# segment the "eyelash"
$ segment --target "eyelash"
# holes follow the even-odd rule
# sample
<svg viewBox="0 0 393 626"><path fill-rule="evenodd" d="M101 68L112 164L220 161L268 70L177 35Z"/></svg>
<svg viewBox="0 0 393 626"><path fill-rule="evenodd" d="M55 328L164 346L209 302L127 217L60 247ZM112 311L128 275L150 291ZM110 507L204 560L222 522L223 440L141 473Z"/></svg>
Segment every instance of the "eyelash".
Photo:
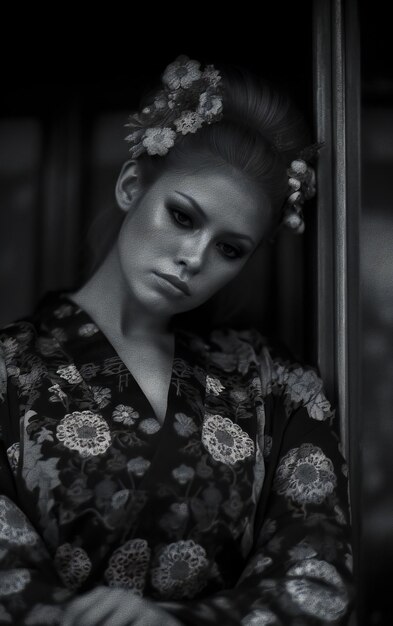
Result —
<svg viewBox="0 0 393 626"><path fill-rule="evenodd" d="M188 228L188 226L179 221L175 214L180 214L186 217L192 222L191 218L184 212L180 210L171 208L169 210L173 220L175 224L182 228ZM237 249L229 244L224 244L225 246L229 246L236 254L235 256L231 256L222 251L223 256L230 260L234 260L240 258L242 255L242 251Z"/></svg>

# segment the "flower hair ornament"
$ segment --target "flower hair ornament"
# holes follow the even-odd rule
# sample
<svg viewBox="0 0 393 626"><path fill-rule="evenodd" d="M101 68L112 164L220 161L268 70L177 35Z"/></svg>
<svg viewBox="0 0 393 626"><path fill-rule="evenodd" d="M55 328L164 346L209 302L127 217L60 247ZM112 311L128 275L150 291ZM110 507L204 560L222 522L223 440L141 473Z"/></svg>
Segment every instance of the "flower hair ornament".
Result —
<svg viewBox="0 0 393 626"><path fill-rule="evenodd" d="M201 63L181 54L175 61L168 65L161 76L162 88L151 96L142 110L130 115L126 126L132 131L124 138L130 145L129 151L134 159L143 154L165 156L178 138L189 133L196 133L203 125L217 122L222 118L223 106L223 98L222 79L218 70L212 65L207 65L202 72ZM305 226L302 208L304 202L315 195L315 172L309 163L316 155L322 144L314 144L303 150L287 169L288 181L288 196L284 204L282 217L278 227L285 226L297 234L304 233Z"/></svg>
<svg viewBox="0 0 393 626"><path fill-rule="evenodd" d="M316 195L316 180L315 171L311 164L315 159L323 143L316 143L307 147L299 154L297 158L290 163L290 167L287 169L288 183L287 199L284 204L283 215L280 223L291 230L296 234L302 234L305 229L305 225L303 211L303 203Z"/></svg>
<svg viewBox="0 0 393 626"><path fill-rule="evenodd" d="M172 63L167 66L161 77L163 88L155 94L151 102L138 113L131 115L126 125L133 131L125 138L130 144L129 150L133 158L137 157L146 152L150 155L164 156L174 144L178 136L194 133L205 124L210 124L222 118L222 101L221 76L213 65L208 65L202 72L198 61L189 59L186 55L181 55Z"/></svg>

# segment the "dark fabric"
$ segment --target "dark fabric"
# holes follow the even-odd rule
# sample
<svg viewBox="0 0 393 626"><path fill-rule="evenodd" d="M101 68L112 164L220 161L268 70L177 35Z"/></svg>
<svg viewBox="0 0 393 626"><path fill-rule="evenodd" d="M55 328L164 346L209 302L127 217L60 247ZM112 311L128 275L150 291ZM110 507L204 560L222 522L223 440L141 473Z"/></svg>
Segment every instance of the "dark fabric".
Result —
<svg viewBox="0 0 393 626"><path fill-rule="evenodd" d="M70 599L99 585L119 586L151 599L186 624L297 624L346 623L352 604L351 548L346 464L332 425L335 413L325 395L321 379L313 367L291 361L254 328L239 330L223 328L203 336L181 328L175 329L175 349L165 421L161 426L140 386L91 317L67 298L67 292L48 292L32 316L9 325L0 331L3 373L0 377L0 623L59 624Z"/></svg>

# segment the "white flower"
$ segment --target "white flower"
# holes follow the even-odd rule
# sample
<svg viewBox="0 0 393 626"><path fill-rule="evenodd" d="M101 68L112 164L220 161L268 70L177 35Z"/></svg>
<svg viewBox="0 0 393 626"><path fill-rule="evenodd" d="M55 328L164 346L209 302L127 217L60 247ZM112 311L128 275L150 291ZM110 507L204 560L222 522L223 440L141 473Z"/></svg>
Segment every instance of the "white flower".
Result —
<svg viewBox="0 0 393 626"><path fill-rule="evenodd" d="M154 434L160 430L161 426L159 422L154 418L148 418L146 419L145 419L139 423L139 429L146 434L150 435Z"/></svg>
<svg viewBox="0 0 393 626"><path fill-rule="evenodd" d="M128 461L127 466L127 470L139 477L144 475L150 465L150 461L139 456Z"/></svg>
<svg viewBox="0 0 393 626"><path fill-rule="evenodd" d="M0 538L1 542L7 542L19 545L34 545L37 541L37 536L22 511L10 500L5 496L0 496Z"/></svg>
<svg viewBox="0 0 393 626"><path fill-rule="evenodd" d="M168 127L152 127L147 129L146 129L142 143L146 149L148 154L152 155L156 155L164 156L174 144L176 136L176 132Z"/></svg>
<svg viewBox="0 0 393 626"><path fill-rule="evenodd" d="M306 405L309 415L314 419L321 421L325 419L332 414L332 409L331 405L329 401L326 397L322 391L308 403Z"/></svg>
<svg viewBox="0 0 393 626"><path fill-rule="evenodd" d="M24 589L31 580L31 575L28 569L22 568L14 568L10 569L5 569L0 572L0 597L18 593Z"/></svg>
<svg viewBox="0 0 393 626"><path fill-rule="evenodd" d="M68 382L71 384L81 383L83 380L80 374L75 365L66 365L68 366L63 366L59 368L56 372L58 374Z"/></svg>
<svg viewBox="0 0 393 626"><path fill-rule="evenodd" d="M273 485L274 490L298 503L303 505L312 503L319 504L323 502L327 496L333 492L337 481L332 461L328 458L320 448L308 443L304 443L298 448L293 448L282 458L278 467Z"/></svg>
<svg viewBox="0 0 393 626"><path fill-rule="evenodd" d="M190 133L195 133L202 125L203 121L200 115L196 112L188 111L183 111L179 118L174 121L174 124L178 133L180 132L184 135Z"/></svg>
<svg viewBox="0 0 393 626"><path fill-rule="evenodd" d="M178 57L175 61L167 66L162 76L162 82L172 90L176 90L180 87L187 88L191 86L193 82L201 77L200 64L197 60L190 60L187 56L183 55Z"/></svg>
<svg viewBox="0 0 393 626"><path fill-rule="evenodd" d="M78 332L78 334L82 337L90 337L99 332L99 329L96 324L92 323L86 323L79 327Z"/></svg>
<svg viewBox="0 0 393 626"><path fill-rule="evenodd" d="M91 570L92 564L87 554L83 548L79 547L74 547L69 543L64 543L57 548L54 560L55 565L60 577L68 589L76 590L85 582Z"/></svg>
<svg viewBox="0 0 393 626"><path fill-rule="evenodd" d="M66 398L67 398L67 394L62 390L58 383L55 383L54 385L48 388L49 393L50 392L54 394L53 395L49 397L49 401L52 402L57 402L61 401Z"/></svg>
<svg viewBox="0 0 393 626"><path fill-rule="evenodd" d="M132 407L128 405L119 404L115 408L112 415L114 421L122 423L126 425L132 425L136 422L134 421L139 418L139 412Z"/></svg>
<svg viewBox="0 0 393 626"><path fill-rule="evenodd" d="M18 462L19 462L20 446L19 442L16 442L12 444L12 445L8 447L7 452L8 459L11 467L14 472L17 470Z"/></svg>
<svg viewBox="0 0 393 626"><path fill-rule="evenodd" d="M81 412L77 411L66 415L62 418L56 429L56 434L58 439L63 445L71 450L77 450L82 457L88 457L102 454L107 450L111 443L111 437L108 425L104 419L99 415L95 414L91 411L86 410Z"/></svg>
<svg viewBox="0 0 393 626"><path fill-rule="evenodd" d="M197 112L201 117L209 122L213 121L222 111L223 105L221 96L210 93L207 91L200 95L199 104L197 108Z"/></svg>
<svg viewBox="0 0 393 626"><path fill-rule="evenodd" d="M277 384L285 387L285 393L290 397L291 401L297 404L304 404L311 418L321 421L332 415L332 408L323 390L323 381L313 368L309 367L305 368L298 364L285 365L279 361L274 361L274 376Z"/></svg>
<svg viewBox="0 0 393 626"><path fill-rule="evenodd" d="M287 379L287 386L290 388L291 396L296 402L304 401L302 402L306 403L312 398L316 396L317 393L321 391L323 384L321 379L314 370L310 369L305 370L299 366L289 372Z"/></svg>
<svg viewBox="0 0 393 626"><path fill-rule="evenodd" d="M198 429L195 423L192 418L180 412L175 414L174 428L179 436L184 437L188 437L197 431Z"/></svg>
<svg viewBox="0 0 393 626"><path fill-rule="evenodd" d="M200 545L191 540L182 540L162 547L158 555L158 565L151 570L151 580L153 587L159 591L162 597L170 599L191 598L207 584L207 576L209 565L205 549Z"/></svg>
<svg viewBox="0 0 393 626"><path fill-rule="evenodd" d="M206 380L206 393L211 393L214 395L218 396L225 388L225 387L220 381L217 377L212 377L209 375L207 375Z"/></svg>
<svg viewBox="0 0 393 626"><path fill-rule="evenodd" d="M333 622L340 618L345 612L348 605L348 600L346 591L342 580L336 569L333 565L322 560L312 559L308 559L300 563L291 567L287 572L288 576L293 576L295 580L288 580L285 584L286 589L290 595L293 602L299 606L306 614L317 618L326 622Z"/></svg>
<svg viewBox="0 0 393 626"><path fill-rule="evenodd" d="M150 560L150 549L146 540L137 538L128 541L120 547L116 549L110 558L109 563L104 575L110 587L121 587L129 589L142 597Z"/></svg>
<svg viewBox="0 0 393 626"><path fill-rule="evenodd" d="M183 464L173 470L172 473L173 477L181 484L183 485L192 480L195 474L195 470L191 467L187 466Z"/></svg>
<svg viewBox="0 0 393 626"><path fill-rule="evenodd" d="M95 402L98 404L99 408L103 408L109 404L111 396L111 392L110 388L100 387L101 386L92 385L91 388Z"/></svg>
<svg viewBox="0 0 393 626"><path fill-rule="evenodd" d="M254 443L250 437L236 424L232 422L229 418L225 418L220 415L207 415L204 420L202 431L202 442L213 458L228 465L232 465L254 454Z"/></svg>

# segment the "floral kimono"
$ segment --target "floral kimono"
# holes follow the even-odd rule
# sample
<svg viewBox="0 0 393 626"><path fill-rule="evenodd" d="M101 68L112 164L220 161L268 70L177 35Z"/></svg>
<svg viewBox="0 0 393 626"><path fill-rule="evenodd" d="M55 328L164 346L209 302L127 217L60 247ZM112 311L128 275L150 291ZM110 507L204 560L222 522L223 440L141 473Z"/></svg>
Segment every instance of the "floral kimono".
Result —
<svg viewBox="0 0 393 626"><path fill-rule="evenodd" d="M33 315L2 328L0 334L0 624L60 624L71 599L98 586L123 587L156 603L185 624L265 625L346 624L352 608L351 548L346 465L332 424L335 413L325 395L321 379L313 367L299 364L282 353L254 328L239 330L227 327L202 334L175 328L175 348L165 421L160 424L146 396L103 332L86 312L69 299L66 292L51 291L42 299Z"/></svg>

